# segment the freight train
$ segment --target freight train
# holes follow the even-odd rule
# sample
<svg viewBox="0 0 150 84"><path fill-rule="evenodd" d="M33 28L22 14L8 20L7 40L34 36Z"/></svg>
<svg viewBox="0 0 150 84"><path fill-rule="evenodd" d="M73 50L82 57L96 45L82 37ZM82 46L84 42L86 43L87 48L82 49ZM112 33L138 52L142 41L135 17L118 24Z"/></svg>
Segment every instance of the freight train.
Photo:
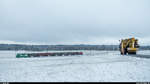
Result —
<svg viewBox="0 0 150 84"><path fill-rule="evenodd" d="M83 55L83 52L56 52L52 53L18 53L16 56L16 58L22 58L35 57L40 57L53 56L63 56L76 55Z"/></svg>

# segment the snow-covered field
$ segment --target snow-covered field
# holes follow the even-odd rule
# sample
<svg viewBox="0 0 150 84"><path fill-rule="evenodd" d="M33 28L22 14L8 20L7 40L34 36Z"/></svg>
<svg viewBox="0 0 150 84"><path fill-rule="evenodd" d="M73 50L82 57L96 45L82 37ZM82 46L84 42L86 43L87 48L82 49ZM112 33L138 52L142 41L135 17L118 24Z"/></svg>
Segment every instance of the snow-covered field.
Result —
<svg viewBox="0 0 150 84"><path fill-rule="evenodd" d="M43 57L37 58L39 57L33 58L15 58L16 53L21 52L27 52L25 51L16 51L18 52L12 51L0 51L0 82L149 82L150 80L150 59L146 58L141 58L129 56L121 56L119 52L120 51L83 51L84 55L80 56L65 56L47 57ZM139 51L138 54L143 54L150 55L150 51Z"/></svg>

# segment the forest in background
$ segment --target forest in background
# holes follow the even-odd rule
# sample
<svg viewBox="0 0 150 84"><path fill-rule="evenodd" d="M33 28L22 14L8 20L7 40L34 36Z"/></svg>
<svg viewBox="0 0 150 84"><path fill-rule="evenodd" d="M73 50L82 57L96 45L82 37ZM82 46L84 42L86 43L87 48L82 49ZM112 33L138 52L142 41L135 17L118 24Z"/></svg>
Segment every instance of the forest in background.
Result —
<svg viewBox="0 0 150 84"><path fill-rule="evenodd" d="M23 50L34 51L38 51L53 50L119 50L119 45L83 45L85 44L77 45L29 45L15 44L0 44L0 50ZM143 50L150 50L150 46L140 46L140 48L138 49Z"/></svg>

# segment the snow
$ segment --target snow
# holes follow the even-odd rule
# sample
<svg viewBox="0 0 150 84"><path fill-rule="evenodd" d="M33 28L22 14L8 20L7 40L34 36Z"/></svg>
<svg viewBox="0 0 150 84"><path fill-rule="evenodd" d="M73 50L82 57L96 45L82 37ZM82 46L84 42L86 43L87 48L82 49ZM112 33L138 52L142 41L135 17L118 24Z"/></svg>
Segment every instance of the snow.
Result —
<svg viewBox="0 0 150 84"><path fill-rule="evenodd" d="M78 56L59 56L51 57L21 58L17 58L15 57L16 53L26 52L28 51L0 51L0 82L146 82L150 81L150 59L146 58L141 58L129 56L121 56L119 52L120 51L82 51L84 55ZM139 51L138 54L150 54L150 51L146 50L148 51ZM58 51L48 51L51 52L60 52Z"/></svg>

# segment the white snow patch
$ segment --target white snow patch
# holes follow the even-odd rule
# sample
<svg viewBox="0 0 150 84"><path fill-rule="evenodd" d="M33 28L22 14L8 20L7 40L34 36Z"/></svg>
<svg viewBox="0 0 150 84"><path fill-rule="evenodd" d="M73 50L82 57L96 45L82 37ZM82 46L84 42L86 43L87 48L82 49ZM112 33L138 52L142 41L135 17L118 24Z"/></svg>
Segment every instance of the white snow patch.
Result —
<svg viewBox="0 0 150 84"><path fill-rule="evenodd" d="M121 56L119 52L120 51L83 51L85 55L81 56L62 56L50 57L30 58L15 58L16 53L21 52L28 52L26 51L0 51L0 82L106 82L123 82L145 82L150 81L150 66L149 68L150 63L150 59L133 57L129 56ZM148 54L150 51L141 51L138 53L143 54ZM51 52L55 52L53 51L48 51ZM54 51L57 52L59 51Z"/></svg>

